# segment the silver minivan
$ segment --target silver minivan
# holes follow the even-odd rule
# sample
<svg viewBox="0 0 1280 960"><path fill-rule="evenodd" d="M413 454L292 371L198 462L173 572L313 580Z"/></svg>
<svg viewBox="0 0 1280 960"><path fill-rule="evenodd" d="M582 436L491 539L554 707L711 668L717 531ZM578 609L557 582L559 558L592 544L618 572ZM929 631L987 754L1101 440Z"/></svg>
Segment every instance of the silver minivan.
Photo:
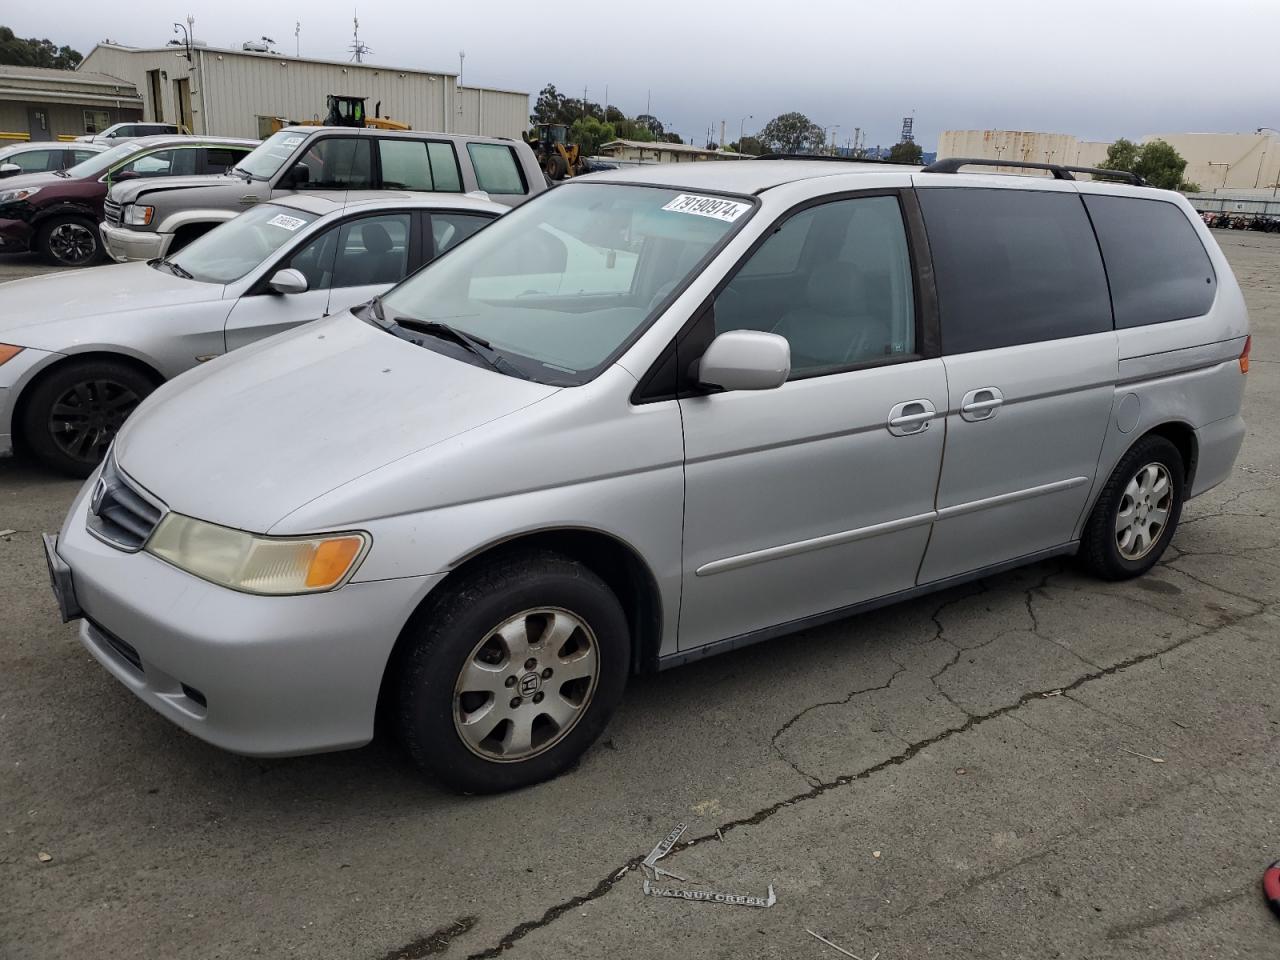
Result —
<svg viewBox="0 0 1280 960"><path fill-rule="evenodd" d="M600 734L633 672L661 669L1056 555L1073 554L1100 577L1122 580L1148 571L1173 537L1183 502L1226 479L1243 439L1241 408L1249 346L1246 306L1224 255L1181 195L1051 170L1052 178L966 173L952 160L925 169L798 159L646 167L576 178L519 207L371 303L217 359L161 387L138 408L46 547L56 596L89 651L143 701L194 735L241 754L282 755L356 747L370 740L381 707L418 764L458 790L483 793L531 783L565 771Z"/></svg>

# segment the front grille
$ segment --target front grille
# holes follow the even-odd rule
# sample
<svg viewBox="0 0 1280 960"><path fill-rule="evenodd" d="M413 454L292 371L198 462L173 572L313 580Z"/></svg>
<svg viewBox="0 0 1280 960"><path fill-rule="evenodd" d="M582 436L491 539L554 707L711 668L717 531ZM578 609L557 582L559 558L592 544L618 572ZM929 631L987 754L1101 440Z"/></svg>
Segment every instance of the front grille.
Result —
<svg viewBox="0 0 1280 960"><path fill-rule="evenodd" d="M107 223L117 226L121 224L121 217L122 205L108 200L104 204L104 218Z"/></svg>
<svg viewBox="0 0 1280 960"><path fill-rule="evenodd" d="M87 523L89 531L101 540L126 551L134 552L142 548L164 514L164 508L139 490L128 480L115 464L114 457L108 457L92 495Z"/></svg>

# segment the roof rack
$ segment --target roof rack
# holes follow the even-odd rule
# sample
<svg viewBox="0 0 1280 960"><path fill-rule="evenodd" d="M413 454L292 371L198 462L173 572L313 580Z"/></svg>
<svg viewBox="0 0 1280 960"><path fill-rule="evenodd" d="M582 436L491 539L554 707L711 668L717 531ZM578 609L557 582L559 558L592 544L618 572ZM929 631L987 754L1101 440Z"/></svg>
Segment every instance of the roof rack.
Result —
<svg viewBox="0 0 1280 960"><path fill-rule="evenodd" d="M1055 179L1064 180L1076 180L1072 173L1085 173L1101 178L1121 181L1137 186L1147 185L1143 178L1133 173L1111 169L1053 164L1028 161L952 157L939 160L923 168L921 172L930 173L957 173L964 166L1011 167L1050 171Z"/></svg>
<svg viewBox="0 0 1280 960"><path fill-rule="evenodd" d="M853 163L873 163L918 166L919 164L907 161L893 160L887 158L867 157L860 158L819 154L785 153L768 153L751 157L748 159L761 160L795 160L818 161Z"/></svg>

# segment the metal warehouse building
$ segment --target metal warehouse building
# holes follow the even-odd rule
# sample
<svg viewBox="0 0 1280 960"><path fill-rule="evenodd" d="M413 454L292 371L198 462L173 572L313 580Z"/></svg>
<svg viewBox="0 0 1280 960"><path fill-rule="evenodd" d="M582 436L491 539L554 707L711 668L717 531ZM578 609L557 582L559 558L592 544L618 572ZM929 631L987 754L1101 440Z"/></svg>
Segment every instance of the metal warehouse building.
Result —
<svg viewBox="0 0 1280 960"><path fill-rule="evenodd" d="M459 87L457 74L371 64L290 57L282 54L216 48L197 44L188 50L182 46L137 48L102 42L84 60L80 69L123 79L142 93L145 120L186 124L194 133L261 138L270 132L273 119L323 120L326 110L326 94L366 96L369 116L381 102L381 114L408 123L415 129L517 138L528 127L529 101L528 93L473 87Z"/></svg>
<svg viewBox="0 0 1280 960"><path fill-rule="evenodd" d="M1165 140L1188 162L1183 178L1199 185L1205 192L1259 189L1275 190L1280 182L1280 135L1265 129L1254 133L1170 133L1145 135L1137 143ZM1082 141L1071 135L1007 130L943 131L939 139L938 158L963 157L1044 162L1085 166L1104 165L1109 142Z"/></svg>
<svg viewBox="0 0 1280 960"><path fill-rule="evenodd" d="M89 71L72 71L0 64L0 141L16 139L51 140L98 132L119 121L142 119L143 102L133 84Z"/></svg>

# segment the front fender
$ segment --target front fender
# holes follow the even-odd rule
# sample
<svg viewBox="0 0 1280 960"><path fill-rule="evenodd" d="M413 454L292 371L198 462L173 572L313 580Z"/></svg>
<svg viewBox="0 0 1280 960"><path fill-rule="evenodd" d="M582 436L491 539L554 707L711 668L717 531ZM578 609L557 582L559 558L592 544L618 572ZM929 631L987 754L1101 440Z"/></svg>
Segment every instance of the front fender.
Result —
<svg viewBox="0 0 1280 960"><path fill-rule="evenodd" d="M205 209L185 209L165 216L156 227L156 233L175 233L181 228L195 224L219 224L235 218L241 211L234 211L204 208Z"/></svg>

